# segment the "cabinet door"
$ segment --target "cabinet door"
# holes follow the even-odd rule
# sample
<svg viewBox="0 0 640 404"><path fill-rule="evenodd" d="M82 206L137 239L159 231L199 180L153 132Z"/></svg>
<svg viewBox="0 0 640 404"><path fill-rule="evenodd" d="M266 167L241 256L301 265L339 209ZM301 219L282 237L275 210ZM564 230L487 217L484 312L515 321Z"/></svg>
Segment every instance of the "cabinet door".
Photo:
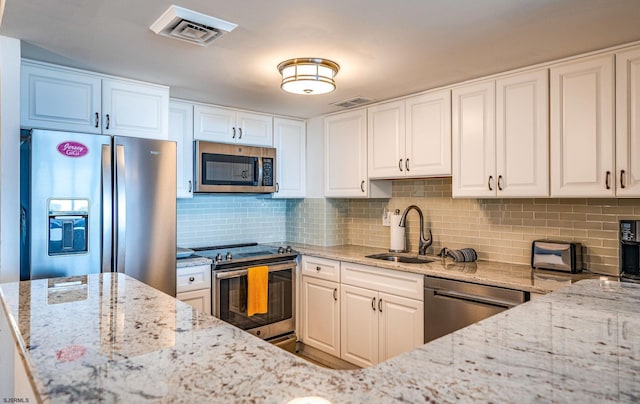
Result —
<svg viewBox="0 0 640 404"><path fill-rule="evenodd" d="M410 98L405 101L406 110L405 163L405 175L409 177L418 177L444 175L451 175L451 92L447 89Z"/></svg>
<svg viewBox="0 0 640 404"><path fill-rule="evenodd" d="M422 302L389 294L380 293L379 298L378 307L380 312L379 337L379 359L381 362L395 356L411 350L423 344L424 342L424 306Z"/></svg>
<svg viewBox="0 0 640 404"><path fill-rule="evenodd" d="M614 195L614 129L613 125L614 59L613 54L565 64L551 68L550 98L551 110L551 197L606 197Z"/></svg>
<svg viewBox="0 0 640 404"><path fill-rule="evenodd" d="M496 153L497 195L503 197L549 197L549 178L548 87L548 70L543 70L523 73L496 81Z"/></svg>
<svg viewBox="0 0 640 404"><path fill-rule="evenodd" d="M102 84L102 110L103 114L102 127L103 134L156 139L168 139L169 93L168 87L154 85L114 79L103 79Z"/></svg>
<svg viewBox="0 0 640 404"><path fill-rule="evenodd" d="M404 177L405 173L405 108L404 101L398 101L378 105L368 108L367 112L368 120L367 130L368 134L368 178L393 178Z"/></svg>
<svg viewBox="0 0 640 404"><path fill-rule="evenodd" d="M305 122L295 120L279 118L274 118L274 144L277 153L276 180L276 191L273 195L274 198L304 198L306 191L306 139Z"/></svg>
<svg viewBox="0 0 640 404"><path fill-rule="evenodd" d="M236 117L237 142L242 144L273 147L273 120L272 116L265 115L246 112L238 111Z"/></svg>
<svg viewBox="0 0 640 404"><path fill-rule="evenodd" d="M616 55L616 151L617 195L627 197L640 197L640 47L635 49L625 52Z"/></svg>
<svg viewBox="0 0 640 404"><path fill-rule="evenodd" d="M454 89L452 95L452 113L453 117L452 130L452 193L453 197L490 197L496 195L495 154L495 81L490 81L470 85Z"/></svg>
<svg viewBox="0 0 640 404"><path fill-rule="evenodd" d="M176 299L180 300L190 305L200 311L211 315L211 289L202 289L200 290L179 293L176 295Z"/></svg>
<svg viewBox="0 0 640 404"><path fill-rule="evenodd" d="M367 367L378 363L378 321L377 292L348 285L342 285L341 298L341 359L362 367Z"/></svg>
<svg viewBox="0 0 640 404"><path fill-rule="evenodd" d="M61 130L101 134L100 120L101 114L101 78L73 71L23 62L21 68L21 126L25 128L35 128Z"/></svg>
<svg viewBox="0 0 640 404"><path fill-rule="evenodd" d="M367 151L366 110L359 110L330 116L325 119L325 197L368 197L367 161Z"/></svg>
<svg viewBox="0 0 640 404"><path fill-rule="evenodd" d="M169 128L169 139L176 142L177 158L177 198L191 198L193 195L192 191L193 179L193 104L171 100L170 105Z"/></svg>
<svg viewBox="0 0 640 404"><path fill-rule="evenodd" d="M235 143L237 135L235 128L235 123L236 115L235 111L227 109L200 105L194 105L194 139L214 142Z"/></svg>
<svg viewBox="0 0 640 404"><path fill-rule="evenodd" d="M302 280L302 322L304 343L336 357L340 357L340 305L339 301L340 291L340 283L304 276Z"/></svg>

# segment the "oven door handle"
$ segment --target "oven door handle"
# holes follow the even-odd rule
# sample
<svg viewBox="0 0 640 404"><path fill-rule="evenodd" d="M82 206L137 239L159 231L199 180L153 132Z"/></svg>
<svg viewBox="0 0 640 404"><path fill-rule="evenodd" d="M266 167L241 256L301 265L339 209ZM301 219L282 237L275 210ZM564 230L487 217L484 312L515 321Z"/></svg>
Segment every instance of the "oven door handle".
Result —
<svg viewBox="0 0 640 404"><path fill-rule="evenodd" d="M225 279L238 277L248 275L248 267L243 267L242 269L234 270L230 271L214 272L215 279ZM292 264L284 264L268 265L269 270L270 274L272 272L287 270L291 270L295 268L295 264Z"/></svg>

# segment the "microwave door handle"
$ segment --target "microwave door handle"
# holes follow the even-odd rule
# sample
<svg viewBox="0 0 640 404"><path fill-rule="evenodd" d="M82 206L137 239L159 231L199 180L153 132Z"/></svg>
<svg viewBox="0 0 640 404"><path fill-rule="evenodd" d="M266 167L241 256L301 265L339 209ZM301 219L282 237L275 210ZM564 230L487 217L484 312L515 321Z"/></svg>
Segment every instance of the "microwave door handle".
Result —
<svg viewBox="0 0 640 404"><path fill-rule="evenodd" d="M263 170L263 161L262 157L259 157L258 160L258 175L257 179L258 183L257 186L262 186Z"/></svg>
<svg viewBox="0 0 640 404"><path fill-rule="evenodd" d="M111 165L112 157L111 144L103 144L101 152L101 172L102 190L101 194L102 202L102 224L103 228L102 235L102 272L112 272L112 240L113 234L112 211L112 202L113 198L111 185L112 183L112 170Z"/></svg>
<svg viewBox="0 0 640 404"><path fill-rule="evenodd" d="M126 189L125 162L124 145L116 145L116 221L117 227L115 245L116 243L116 271L121 273L125 272L126 235Z"/></svg>

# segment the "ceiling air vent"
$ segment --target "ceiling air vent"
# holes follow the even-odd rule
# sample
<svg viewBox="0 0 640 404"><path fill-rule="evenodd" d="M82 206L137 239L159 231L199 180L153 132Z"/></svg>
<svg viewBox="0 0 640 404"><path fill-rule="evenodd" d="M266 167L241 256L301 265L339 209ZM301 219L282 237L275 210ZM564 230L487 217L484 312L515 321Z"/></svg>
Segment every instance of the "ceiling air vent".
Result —
<svg viewBox="0 0 640 404"><path fill-rule="evenodd" d="M329 104L339 107L344 108L350 108L361 105L367 104L373 102L373 99L364 97L353 97L355 98L348 99L346 100L333 103Z"/></svg>
<svg viewBox="0 0 640 404"><path fill-rule="evenodd" d="M207 45L225 33L231 31L237 27L237 24L232 23L200 13L177 6L171 5L149 28L157 34L173 38L203 46Z"/></svg>

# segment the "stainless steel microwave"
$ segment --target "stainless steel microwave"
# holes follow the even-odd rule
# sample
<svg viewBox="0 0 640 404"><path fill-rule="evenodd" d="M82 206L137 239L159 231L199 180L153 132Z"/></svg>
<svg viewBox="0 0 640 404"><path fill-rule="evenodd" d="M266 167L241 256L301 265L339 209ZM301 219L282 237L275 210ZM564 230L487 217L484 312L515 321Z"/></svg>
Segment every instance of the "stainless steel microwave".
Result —
<svg viewBox="0 0 640 404"><path fill-rule="evenodd" d="M272 193L276 191L275 175L276 171L276 148L260 147L199 141L194 141L194 165L195 193Z"/></svg>

